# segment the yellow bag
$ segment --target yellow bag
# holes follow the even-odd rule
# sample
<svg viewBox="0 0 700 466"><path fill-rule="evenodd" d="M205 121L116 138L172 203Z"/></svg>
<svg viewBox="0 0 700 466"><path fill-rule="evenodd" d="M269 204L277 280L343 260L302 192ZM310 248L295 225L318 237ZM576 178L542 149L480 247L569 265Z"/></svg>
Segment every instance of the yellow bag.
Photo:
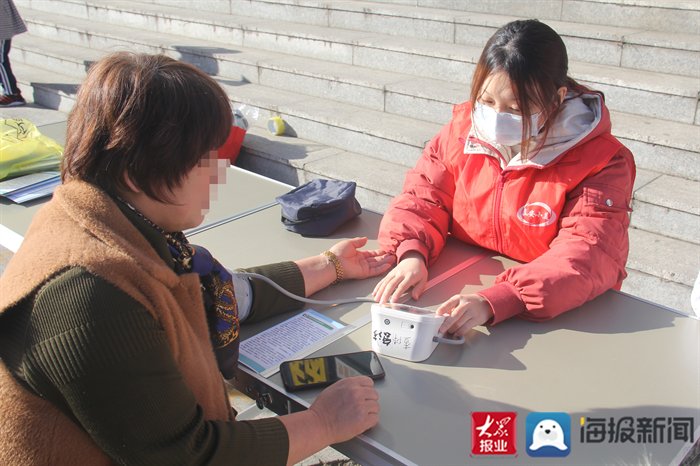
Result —
<svg viewBox="0 0 700 466"><path fill-rule="evenodd" d="M14 177L30 173L58 169L63 151L62 146L50 138L40 133L38 129L31 121L20 118L14 119L0 119L0 180L10 177Z"/></svg>

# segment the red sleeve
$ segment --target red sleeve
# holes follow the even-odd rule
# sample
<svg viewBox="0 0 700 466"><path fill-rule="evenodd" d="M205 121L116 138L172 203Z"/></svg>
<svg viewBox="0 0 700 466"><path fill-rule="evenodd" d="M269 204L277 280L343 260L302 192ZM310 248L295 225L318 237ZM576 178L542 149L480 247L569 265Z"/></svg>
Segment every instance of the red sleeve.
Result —
<svg viewBox="0 0 700 466"><path fill-rule="evenodd" d="M448 231L451 217L455 187L454 175L449 164L445 162L445 148L450 132L451 125L447 124L426 146L416 166L407 172L402 193L393 199L383 217L379 231L379 244L386 251L396 253L398 261L408 251L416 251L422 254L429 264L433 263L443 249Z"/></svg>
<svg viewBox="0 0 700 466"><path fill-rule="evenodd" d="M626 275L625 266L629 250L628 227L632 191L635 175L634 161L630 152L623 147L603 170L587 178L569 194L562 213L560 231L550 245L550 249L532 262L511 268L497 277L495 285L478 293L490 302L494 311L494 324L518 314L524 318L535 321L546 320L579 306L613 287L618 289Z"/></svg>

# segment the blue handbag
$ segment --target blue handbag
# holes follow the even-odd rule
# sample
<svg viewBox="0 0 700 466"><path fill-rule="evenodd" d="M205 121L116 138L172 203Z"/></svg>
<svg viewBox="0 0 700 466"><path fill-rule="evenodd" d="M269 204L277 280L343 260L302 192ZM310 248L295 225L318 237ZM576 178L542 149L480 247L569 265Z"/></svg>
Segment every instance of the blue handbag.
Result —
<svg viewBox="0 0 700 466"><path fill-rule="evenodd" d="M339 227L351 219L360 215L362 211L360 204L355 198L356 182L335 180L315 179L294 189L287 193L276 198L282 209L282 222L287 230L306 236L326 236L331 234Z"/></svg>

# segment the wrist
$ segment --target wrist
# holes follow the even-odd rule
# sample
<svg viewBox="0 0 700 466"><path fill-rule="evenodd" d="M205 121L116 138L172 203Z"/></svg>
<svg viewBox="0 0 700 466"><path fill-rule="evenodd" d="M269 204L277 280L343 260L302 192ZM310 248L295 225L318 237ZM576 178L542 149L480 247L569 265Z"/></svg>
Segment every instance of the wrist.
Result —
<svg viewBox="0 0 700 466"><path fill-rule="evenodd" d="M338 440L335 437L335 432L327 418L312 405L307 411L309 413L310 417L307 422L311 425L316 425L315 432L317 432L325 445L329 445L334 443Z"/></svg>
<svg viewBox="0 0 700 466"><path fill-rule="evenodd" d="M406 259L416 259L424 263L425 265L426 261L426 260L424 256L418 251L409 251L405 253L404 254L400 260L402 261Z"/></svg>
<svg viewBox="0 0 700 466"><path fill-rule="evenodd" d="M337 255L329 250L325 250L321 255L324 256L328 264L328 266L334 269L335 277L334 281L332 281L331 285L335 284L343 280L344 276L344 270L340 260Z"/></svg>

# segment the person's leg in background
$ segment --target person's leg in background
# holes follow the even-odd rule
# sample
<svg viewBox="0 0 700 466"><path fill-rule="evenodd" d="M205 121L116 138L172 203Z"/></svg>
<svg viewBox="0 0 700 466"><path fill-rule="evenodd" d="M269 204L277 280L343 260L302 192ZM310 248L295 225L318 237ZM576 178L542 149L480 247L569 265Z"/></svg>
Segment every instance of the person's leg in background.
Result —
<svg viewBox="0 0 700 466"><path fill-rule="evenodd" d="M4 91L4 95L0 96L0 107L20 106L26 103L17 85L16 79L12 71L9 58L9 54L11 46L11 39L0 40L1 61L0 62L0 83Z"/></svg>

